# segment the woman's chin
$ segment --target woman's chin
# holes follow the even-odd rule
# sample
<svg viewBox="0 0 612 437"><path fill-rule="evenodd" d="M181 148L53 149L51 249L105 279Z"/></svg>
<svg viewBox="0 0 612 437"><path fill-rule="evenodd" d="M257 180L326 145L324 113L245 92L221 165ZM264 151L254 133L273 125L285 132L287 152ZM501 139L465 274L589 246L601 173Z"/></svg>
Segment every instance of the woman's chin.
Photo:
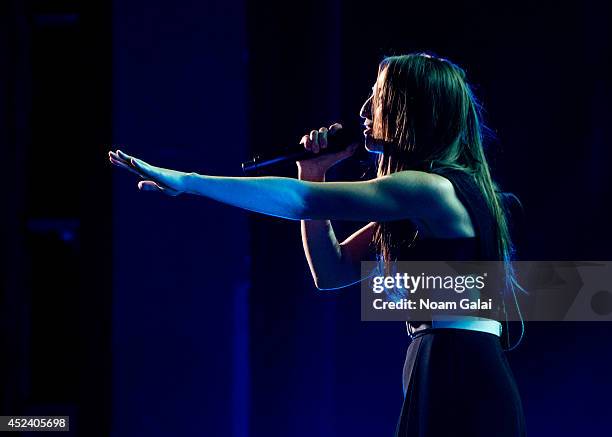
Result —
<svg viewBox="0 0 612 437"><path fill-rule="evenodd" d="M379 143L369 135L365 135L365 148L368 152L372 153L376 153L378 154L383 153L384 149L383 145Z"/></svg>

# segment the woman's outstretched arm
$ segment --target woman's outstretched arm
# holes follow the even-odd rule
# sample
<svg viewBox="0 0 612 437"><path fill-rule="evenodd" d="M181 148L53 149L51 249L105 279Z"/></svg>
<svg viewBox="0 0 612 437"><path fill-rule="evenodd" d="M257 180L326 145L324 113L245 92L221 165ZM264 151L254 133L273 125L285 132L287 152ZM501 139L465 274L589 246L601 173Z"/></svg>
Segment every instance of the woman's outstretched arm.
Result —
<svg viewBox="0 0 612 437"><path fill-rule="evenodd" d="M146 180L139 183L140 189L164 191L173 194L185 192L210 198L226 204L268 215L295 220L317 220L388 221L410 218L444 217L453 206L454 190L449 181L437 175L416 171L404 171L367 181L345 182L313 182L284 177L220 177L181 172L154 166L119 152L115 156L125 156L123 166L128 166Z"/></svg>
<svg viewBox="0 0 612 437"><path fill-rule="evenodd" d="M445 202L441 201L450 196L453 188L447 180L438 176L416 171L406 171L366 181L346 182L314 182L282 177L224 177L208 176L191 173L186 177L185 188L186 192L207 197L234 206L269 215L296 220L314 220L389 221L410 218L427 218L440 214L445 208Z"/></svg>

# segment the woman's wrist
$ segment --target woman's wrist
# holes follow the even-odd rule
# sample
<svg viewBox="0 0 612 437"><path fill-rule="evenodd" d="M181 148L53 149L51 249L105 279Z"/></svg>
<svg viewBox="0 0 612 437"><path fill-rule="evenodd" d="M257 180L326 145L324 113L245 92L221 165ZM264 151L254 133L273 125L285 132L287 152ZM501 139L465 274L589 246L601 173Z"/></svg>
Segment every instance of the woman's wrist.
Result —
<svg viewBox="0 0 612 437"><path fill-rule="evenodd" d="M306 181L315 182L325 182L325 177L326 171L319 169L306 168L298 164L298 179Z"/></svg>

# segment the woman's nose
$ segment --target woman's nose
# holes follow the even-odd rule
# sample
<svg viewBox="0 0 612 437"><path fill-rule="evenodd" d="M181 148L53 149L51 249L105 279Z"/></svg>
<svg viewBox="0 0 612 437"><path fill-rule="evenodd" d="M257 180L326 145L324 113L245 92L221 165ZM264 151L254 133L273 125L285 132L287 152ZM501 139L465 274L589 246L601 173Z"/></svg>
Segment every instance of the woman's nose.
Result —
<svg viewBox="0 0 612 437"><path fill-rule="evenodd" d="M360 117L363 118L368 119L372 119L371 109L372 97L371 95L364 103L361 108L360 111Z"/></svg>

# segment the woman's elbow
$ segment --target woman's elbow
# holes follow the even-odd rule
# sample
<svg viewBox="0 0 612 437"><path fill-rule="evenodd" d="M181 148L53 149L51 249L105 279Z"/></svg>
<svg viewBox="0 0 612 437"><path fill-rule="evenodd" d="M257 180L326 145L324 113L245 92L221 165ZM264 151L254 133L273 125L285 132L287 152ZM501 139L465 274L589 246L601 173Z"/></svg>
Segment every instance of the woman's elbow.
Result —
<svg viewBox="0 0 612 437"><path fill-rule="evenodd" d="M330 278L331 279L314 278L314 284L318 291L326 291L335 290L346 287L347 285L346 283L342 283L334 280Z"/></svg>
<svg viewBox="0 0 612 437"><path fill-rule="evenodd" d="M314 278L314 284L317 289L317 290L322 291L327 290L330 288L330 284L320 278Z"/></svg>

